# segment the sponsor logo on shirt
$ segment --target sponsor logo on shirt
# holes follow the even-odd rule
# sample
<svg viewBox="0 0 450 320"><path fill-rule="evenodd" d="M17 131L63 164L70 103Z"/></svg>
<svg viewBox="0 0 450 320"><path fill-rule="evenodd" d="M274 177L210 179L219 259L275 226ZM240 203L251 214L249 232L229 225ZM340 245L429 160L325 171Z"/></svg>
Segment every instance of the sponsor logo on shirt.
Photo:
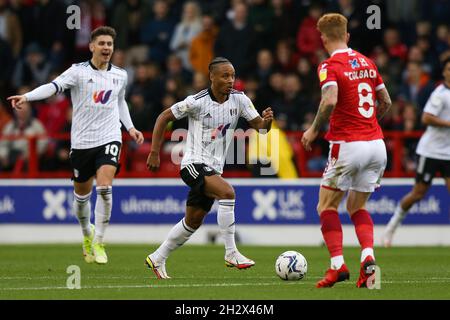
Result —
<svg viewBox="0 0 450 320"><path fill-rule="evenodd" d="M104 91L106 90L102 90L100 91L95 91L93 95L93 99L95 103L99 103L106 104L111 96L112 90Z"/></svg>

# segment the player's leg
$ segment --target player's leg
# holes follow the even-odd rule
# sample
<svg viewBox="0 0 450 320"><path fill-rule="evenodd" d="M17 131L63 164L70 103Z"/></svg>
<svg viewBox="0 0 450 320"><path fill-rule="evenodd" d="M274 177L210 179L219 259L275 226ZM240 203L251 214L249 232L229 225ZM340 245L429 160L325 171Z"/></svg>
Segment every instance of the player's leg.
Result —
<svg viewBox="0 0 450 320"><path fill-rule="evenodd" d="M166 261L170 254L172 252L187 242L190 238L202 224L205 217L210 209L206 210L204 208L197 206L192 206L188 205L186 208L186 216L174 226L169 232L165 241L161 244L159 248L149 255L147 257L145 261L147 265L155 274L158 279L166 279L170 278L167 273L165 265ZM194 196L192 190L188 199L192 200Z"/></svg>
<svg viewBox="0 0 450 320"><path fill-rule="evenodd" d="M324 278L317 283L316 287L320 288L333 286L337 282L343 281L349 279L349 272L345 264L343 254L343 237L342 228L337 209L345 193L343 191L328 189L322 186L319 192L319 202L317 208L320 218L322 235L330 255L331 265L327 271Z"/></svg>
<svg viewBox="0 0 450 320"><path fill-rule="evenodd" d="M395 209L394 213L387 225L383 237L382 242L385 247L389 247L392 245L392 241L395 231L405 218L410 208L417 202L421 200L425 196L429 189L430 185L422 182L416 182L411 191L403 197Z"/></svg>
<svg viewBox="0 0 450 320"><path fill-rule="evenodd" d="M91 207L90 200L92 192L93 180L92 176L88 181L84 182L78 182L74 181L74 190L73 211L77 217L82 230L83 238L83 246L82 244L83 254L84 258L87 263L92 263L94 260L92 253L92 244L95 230L93 225L91 223Z"/></svg>
<svg viewBox="0 0 450 320"><path fill-rule="evenodd" d="M209 174L204 171L202 165L192 164L182 169L180 175L182 179L191 189L188 195L186 211L185 217L174 226L169 233L166 239L157 250L146 257L145 263L155 274L157 278L164 279L170 278L167 274L165 267L166 261L171 252L185 243L195 232L201 225L205 216L210 210L214 202L214 198L209 197L204 194L205 174Z"/></svg>
<svg viewBox="0 0 450 320"><path fill-rule="evenodd" d="M374 230L373 222L369 213L365 208L367 201L372 193L380 186L380 182L383 176L387 161L386 148L383 140L374 140L360 143L359 169L355 173L352 182L351 189L348 194L347 203L347 210L355 227L356 234L361 247L361 262L360 275L357 283L357 287L366 287L368 278L375 273L375 258L373 246Z"/></svg>
<svg viewBox="0 0 450 320"><path fill-rule="evenodd" d="M94 160L92 154L92 149L88 149L86 150L71 150L70 157L71 166L73 171L74 191L73 211L77 217L81 227L83 235L83 242L82 246L84 259L88 264L94 261L92 253L92 246L94 234L94 227L91 223L91 205L90 201L93 183L93 179L95 172Z"/></svg>
<svg viewBox="0 0 450 320"><path fill-rule="evenodd" d="M369 212L365 208L366 203L372 193L368 192L359 192L351 189L348 194L347 203L347 209L354 225L356 234L361 247L361 260L360 258L361 265L360 276L357 282L357 287L366 287L367 278L374 272L370 267L375 265L375 258L373 246L374 242L373 240L374 234L374 226Z"/></svg>
<svg viewBox="0 0 450 320"><path fill-rule="evenodd" d="M236 246L235 239L235 214L234 210L235 206L235 193L233 187L224 179L218 175L213 175L209 176L205 176L205 182L204 191L207 196L218 200L219 204L217 219L222 238L224 239L225 251L225 264L230 267L235 267L239 269L245 269L251 267L256 263L252 260L247 258L240 253Z"/></svg>
<svg viewBox="0 0 450 320"><path fill-rule="evenodd" d="M103 241L105 232L110 220L111 216L113 200L112 193L112 183L117 170L116 166L110 165L102 165L97 169L96 178L96 186L97 198L95 206L95 234L93 246L93 251L95 258L95 262L101 264L106 264L108 260Z"/></svg>
<svg viewBox="0 0 450 320"><path fill-rule="evenodd" d="M393 237L396 230L406 216L410 208L424 197L428 191L434 176L439 165L439 161L421 156L418 159L415 185L411 191L401 199L395 210L393 215L388 224L383 235L382 242L385 247L391 247Z"/></svg>

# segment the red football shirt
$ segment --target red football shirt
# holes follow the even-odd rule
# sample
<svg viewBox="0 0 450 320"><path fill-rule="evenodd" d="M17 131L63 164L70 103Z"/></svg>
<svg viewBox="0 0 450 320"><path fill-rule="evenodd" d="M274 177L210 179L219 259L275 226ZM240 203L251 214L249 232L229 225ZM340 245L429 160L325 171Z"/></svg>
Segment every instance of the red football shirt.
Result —
<svg viewBox="0 0 450 320"><path fill-rule="evenodd" d="M338 101L331 115L329 129L325 137L328 141L368 141L384 138L376 117L376 91L385 87L382 79L375 65L370 59L359 53L349 48L349 49L336 50L331 57L320 64L317 71L319 76L321 89L333 85L338 86Z"/></svg>

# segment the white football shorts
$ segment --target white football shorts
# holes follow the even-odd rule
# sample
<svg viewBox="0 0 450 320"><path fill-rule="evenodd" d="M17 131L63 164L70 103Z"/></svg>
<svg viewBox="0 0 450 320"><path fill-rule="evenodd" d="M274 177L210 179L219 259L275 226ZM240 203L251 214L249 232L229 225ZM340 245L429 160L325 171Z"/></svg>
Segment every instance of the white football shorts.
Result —
<svg viewBox="0 0 450 320"><path fill-rule="evenodd" d="M380 182L386 166L387 158L385 143L381 138L377 140L367 141L339 142L330 142L330 148L327 165L324 171L321 183L322 187L333 190L338 190L342 191L353 190L361 192L372 192L380 186Z"/></svg>

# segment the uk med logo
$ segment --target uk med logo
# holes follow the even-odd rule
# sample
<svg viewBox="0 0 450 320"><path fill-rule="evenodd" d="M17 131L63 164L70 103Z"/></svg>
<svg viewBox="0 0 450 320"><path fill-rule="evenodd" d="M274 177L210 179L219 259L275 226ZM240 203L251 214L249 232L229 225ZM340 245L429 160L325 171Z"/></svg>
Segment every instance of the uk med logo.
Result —
<svg viewBox="0 0 450 320"><path fill-rule="evenodd" d="M258 221L265 218L271 221L278 220L305 220L305 206L303 200L303 196L304 194L302 190L292 189L278 189L280 190L271 189L266 192L257 189L253 191L252 197L256 204L256 206L253 212L253 218Z"/></svg>
<svg viewBox="0 0 450 320"><path fill-rule="evenodd" d="M100 91L95 91L93 95L93 99L95 103L99 103L106 104L111 96L112 90L104 91L106 90L102 90Z"/></svg>
<svg viewBox="0 0 450 320"><path fill-rule="evenodd" d="M44 189L42 196L44 201L46 205L43 211L43 216L45 220L51 220L55 218L61 221L66 220L73 215L70 208L73 201L73 194L71 191L67 191L63 189L56 190Z"/></svg>

